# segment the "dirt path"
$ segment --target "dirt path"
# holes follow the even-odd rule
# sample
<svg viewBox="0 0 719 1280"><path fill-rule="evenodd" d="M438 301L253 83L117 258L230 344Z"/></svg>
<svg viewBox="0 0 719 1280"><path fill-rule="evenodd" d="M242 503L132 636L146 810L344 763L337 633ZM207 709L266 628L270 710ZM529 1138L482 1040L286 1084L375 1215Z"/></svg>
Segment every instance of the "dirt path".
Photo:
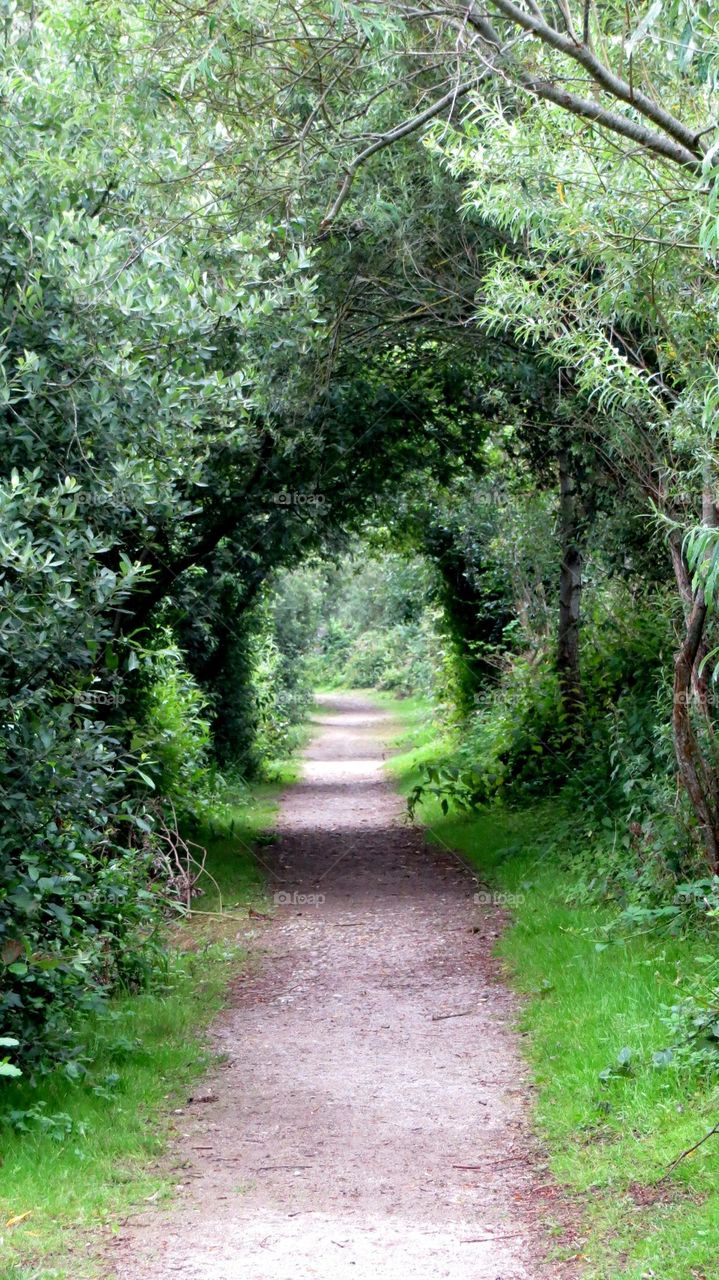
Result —
<svg viewBox="0 0 719 1280"><path fill-rule="evenodd" d="M384 779L382 738L389 718L364 698L323 697L302 781L283 798L277 844L266 850L279 891L289 899L261 935L267 952L258 973L240 982L216 1032L217 1047L229 1056L181 1118L174 1163L188 1162L180 1197L164 1215L150 1209L128 1221L112 1249L110 1274L122 1280L423 1280L552 1280L568 1270L543 1261L547 1244L539 1220L554 1200L528 1130L525 1108L527 1092L512 1026L515 1010L490 954L500 924L496 912L474 905L475 884L453 856L426 849L420 833L404 825L401 802Z"/></svg>

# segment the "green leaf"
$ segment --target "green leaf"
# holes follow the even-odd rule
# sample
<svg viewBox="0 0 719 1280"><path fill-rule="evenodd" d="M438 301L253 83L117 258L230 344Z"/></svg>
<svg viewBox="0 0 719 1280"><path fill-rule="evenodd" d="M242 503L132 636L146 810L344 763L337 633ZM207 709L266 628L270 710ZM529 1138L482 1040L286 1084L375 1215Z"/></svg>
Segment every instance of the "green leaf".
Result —
<svg viewBox="0 0 719 1280"><path fill-rule="evenodd" d="M16 1066L8 1062L0 1062L0 1076L11 1078L16 1078L22 1076L22 1070Z"/></svg>

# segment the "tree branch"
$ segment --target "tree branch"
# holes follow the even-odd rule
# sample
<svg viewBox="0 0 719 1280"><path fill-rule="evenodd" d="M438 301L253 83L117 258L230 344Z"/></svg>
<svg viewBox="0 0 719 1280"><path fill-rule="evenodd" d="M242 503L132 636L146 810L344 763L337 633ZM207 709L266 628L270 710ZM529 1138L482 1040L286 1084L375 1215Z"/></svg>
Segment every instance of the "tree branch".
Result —
<svg viewBox="0 0 719 1280"><path fill-rule="evenodd" d="M590 120L679 165L701 172L700 154L696 148L696 136L693 131L683 130L691 142L691 147L679 143L672 133L673 141L624 116L602 107L599 103L558 88L550 82L521 71L511 70L507 73L534 95L553 102L575 115ZM486 43L495 48L501 56L507 53L507 45L502 46L499 35L486 17L471 10L467 21ZM566 48L565 52L575 52L579 46L559 33L553 32ZM604 67L590 50L586 49L589 58L599 66ZM511 0L492 0L500 6ZM543 23L538 24L549 32L554 30ZM528 22L535 22L525 14Z"/></svg>
<svg viewBox="0 0 719 1280"><path fill-rule="evenodd" d="M630 105L664 131L690 153L696 161L700 161L703 153L697 142L696 130L689 128L640 90L636 90L604 64L588 45L557 30L532 13L528 13L510 0L491 0L492 6L504 17L581 65L598 85L613 97ZM472 2L467 17L469 24L481 31L479 23L483 20L476 14Z"/></svg>
<svg viewBox="0 0 719 1280"><path fill-rule="evenodd" d="M438 115L446 108L467 95L491 72L491 68L468 82L456 85L448 92L420 113L383 134L356 156L346 169L345 176L338 195L320 223L320 230L326 230L337 217L348 196L357 173L364 163L379 151L412 134Z"/></svg>
<svg viewBox="0 0 719 1280"><path fill-rule="evenodd" d="M549 82L521 72L516 78L519 84L535 96L554 103L570 113L600 125L649 151L697 173L701 173L701 163L695 154L680 144L649 129L640 123L604 108L594 100L582 98Z"/></svg>

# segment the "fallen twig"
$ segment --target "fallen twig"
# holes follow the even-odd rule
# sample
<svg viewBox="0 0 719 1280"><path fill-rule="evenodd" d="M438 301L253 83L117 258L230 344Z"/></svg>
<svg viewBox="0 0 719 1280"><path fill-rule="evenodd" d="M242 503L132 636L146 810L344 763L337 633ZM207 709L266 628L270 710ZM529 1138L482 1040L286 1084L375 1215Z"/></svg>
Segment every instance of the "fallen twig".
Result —
<svg viewBox="0 0 719 1280"><path fill-rule="evenodd" d="M281 1164L269 1166L254 1167L250 1170L253 1172L263 1172L281 1170L310 1169L312 1166L291 1163L293 1164Z"/></svg>
<svg viewBox="0 0 719 1280"><path fill-rule="evenodd" d="M175 909L179 909L182 919L187 919L193 916L202 916L220 919L238 920L246 923L247 919L246 915L228 910L218 911L214 911L202 910L192 907L188 910L184 905L177 902L171 904Z"/></svg>
<svg viewBox="0 0 719 1280"><path fill-rule="evenodd" d="M483 1169L490 1168L507 1163L523 1160L525 1157L518 1155L516 1156L511 1156L495 1161L486 1161L481 1164L473 1164L469 1165L459 1164L452 1164L452 1168L461 1170L478 1171Z"/></svg>
<svg viewBox="0 0 719 1280"><path fill-rule="evenodd" d="M459 1017L466 1016L475 1012L476 1012L476 1009L472 1008L465 1010L433 1015L431 1020L434 1022Z"/></svg>
<svg viewBox="0 0 719 1280"><path fill-rule="evenodd" d="M204 875L212 882L218 894L220 914L224 912L220 887L206 867L207 850L188 838L183 838L179 832L175 808L171 798L163 802L169 804L172 816L172 827L167 823L161 802L154 808L157 820L155 834L161 843L155 852L155 868L164 872L167 887L173 902L181 901L188 916L192 914L192 898L203 891L197 886ZM200 855L197 859L190 850L196 849Z"/></svg>
<svg viewBox="0 0 719 1280"><path fill-rule="evenodd" d="M459 1242L462 1243L467 1243L490 1242L505 1240L512 1238L516 1238L524 1234L520 1232L499 1235L464 1239Z"/></svg>
<svg viewBox="0 0 719 1280"><path fill-rule="evenodd" d="M680 1153L667 1167L665 1173L657 1181L654 1185L658 1185L665 1180L676 1167L686 1158L698 1149L713 1136L719 1133L719 1123L717 1123L700 1139L694 1144Z"/></svg>

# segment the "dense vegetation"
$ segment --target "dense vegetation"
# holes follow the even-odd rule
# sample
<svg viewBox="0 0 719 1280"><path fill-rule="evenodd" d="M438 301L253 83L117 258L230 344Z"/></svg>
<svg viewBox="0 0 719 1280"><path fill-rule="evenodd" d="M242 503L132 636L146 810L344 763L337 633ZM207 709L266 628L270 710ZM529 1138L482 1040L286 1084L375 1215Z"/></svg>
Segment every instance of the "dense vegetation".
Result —
<svg viewBox="0 0 719 1280"><path fill-rule="evenodd" d="M415 779L411 805L514 807L556 794L581 895L619 905L617 928L711 931L719 903L719 769L714 671L717 665L719 305L718 17L706 0L601 5L488 0L487 6L305 0L297 7L268 3L20 3L4 11L0 280L2 471L0 483L0 932L3 1075L83 1077L82 1027L114 994L145 988L163 968L166 920L191 899L200 868L189 843L297 741L313 684L353 684L432 697L452 731L452 752ZM714 1072L719 982L687 977L671 1049Z"/></svg>

